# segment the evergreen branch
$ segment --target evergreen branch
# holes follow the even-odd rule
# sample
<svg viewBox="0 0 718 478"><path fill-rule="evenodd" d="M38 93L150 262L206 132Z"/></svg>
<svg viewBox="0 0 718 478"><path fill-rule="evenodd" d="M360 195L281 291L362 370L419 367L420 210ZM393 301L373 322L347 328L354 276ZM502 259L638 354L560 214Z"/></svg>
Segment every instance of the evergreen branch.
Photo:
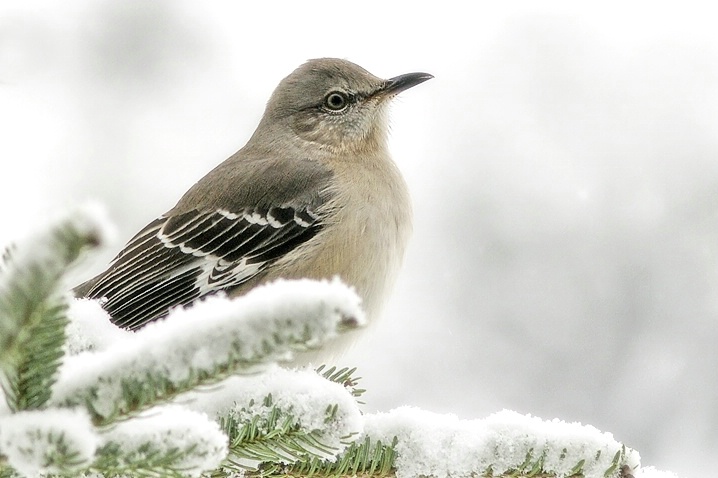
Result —
<svg viewBox="0 0 718 478"><path fill-rule="evenodd" d="M41 312L44 317L42 321L28 328L27 344L23 349L25 352L19 361L15 380L10 379L12 394L7 394L15 399L15 405L14 410L29 410L41 408L49 399L51 395L51 386L55 381L56 372L59 367L63 354L63 346L65 339L65 330L68 320L65 314L67 306L63 299L56 298L50 298Z"/></svg>
<svg viewBox="0 0 718 478"><path fill-rule="evenodd" d="M557 420L547 421L505 410L482 420L459 420L456 416L435 414L408 407L403 407L393 411L365 416L365 435L377 441L398 437L395 446L396 453L395 468L405 475L420 476L506 476L525 477L556 476L583 476L593 478L615 478L625 475L638 466L638 455L632 450L615 441L611 435L600 432L593 427L567 423Z"/></svg>
<svg viewBox="0 0 718 478"><path fill-rule="evenodd" d="M153 443L145 442L129 453L116 444L109 444L98 450L98 460L87 471L91 473L100 473L106 477L121 476L125 475L140 478L155 478L159 477L176 478L187 478L187 472L175 468L175 464L186 454L191 454L194 450L192 445L182 449L174 448L167 450L157 449Z"/></svg>
<svg viewBox="0 0 718 478"><path fill-rule="evenodd" d="M220 427L230 438L229 450L230 454L225 468L237 471L258 467L266 473L277 465L318 458L326 459L340 452L337 448L325 443L324 431L319 429L308 429L299 414L293 413L292 408L286 409L273 403L272 394L266 396L262 403L258 404L253 401L232 411L228 415L219 418ZM337 419L337 406L330 405L326 408L324 424Z"/></svg>
<svg viewBox="0 0 718 478"><path fill-rule="evenodd" d="M397 440L396 436L388 446L379 441L374 442L367 436L363 440L352 443L346 451L334 462L316 457L305 460L300 460L289 466L266 466L256 471L246 471L244 476L253 477L283 476L288 477L355 477L390 478L396 476ZM466 476L494 478L585 478L584 460L579 460L574 468L568 473L547 471L543 469L545 454L535 456L531 450L526 456L524 462L515 467L498 474L494 473L491 466L480 472L473 472ZM625 446L621 452L616 454L613 461L614 465L604 472L603 477L633 478L630 467L624 465L619 468L619 464L625 459ZM218 478L226 475L209 475ZM446 450L449 454L452 450Z"/></svg>
<svg viewBox="0 0 718 478"><path fill-rule="evenodd" d="M8 467L0 468L4 475L12 476L12 471L9 467L23 476L35 476L39 473L48 474L63 474L76 473L89 465L93 460L99 439L86 412L82 410L60 410L48 409L44 410L23 411L0 417L0 452L7 460Z"/></svg>
<svg viewBox="0 0 718 478"><path fill-rule="evenodd" d="M288 465L299 462L318 463L322 461L333 462L340 453L348 448L363 424L363 419L355 400L343 385L327 379L310 370L293 371L277 368L267 373L253 377L236 377L227 382L223 388L207 395L194 394L190 397L192 405L200 409L214 409L222 429L229 437L229 456L222 469L216 470L213 476L220 476L224 473L259 473L265 475L288 472ZM230 398L234 401L232 406L224 406Z"/></svg>
<svg viewBox="0 0 718 478"><path fill-rule="evenodd" d="M326 365L324 364L316 368L316 372L326 379L333 382L338 383L345 387L354 397L359 397L367 390L363 389L357 388L358 383L361 377L353 377L353 375L356 371L356 367L352 368L344 367L338 370L336 366L331 366L325 370Z"/></svg>
<svg viewBox="0 0 718 478"><path fill-rule="evenodd" d="M142 477L176 477L199 476L202 471L215 468L220 464L227 454L227 438L221 431L218 425L204 414L190 411L177 406L168 406L151 410L140 416L109 428L102 436L105 444L97 450L97 458L90 469L108 476L123 475Z"/></svg>
<svg viewBox="0 0 718 478"><path fill-rule="evenodd" d="M0 459L0 478L20 478L18 474L4 462L4 461L1 456Z"/></svg>
<svg viewBox="0 0 718 478"><path fill-rule="evenodd" d="M174 310L167 320L150 324L128 339L99 352L87 353L67 359L61 379L55 387L52 403L62 406L83 405L92 413L94 422L100 427L169 400L184 392L215 383L233 374L254 374L268 363L284 358L293 348L319 345L342 328L354 327L363 320L358 298L353 291L339 282L303 281L281 281L255 289L244 296L230 300L223 297L213 297L198 303L191 308Z"/></svg>
<svg viewBox="0 0 718 478"><path fill-rule="evenodd" d="M395 437L389 445L382 444L381 440L374 442L368 436L361 441L352 443L346 451L334 462L325 459L315 458L298 462L285 470L286 475L297 476L333 476L368 476L380 478L394 475L396 471L394 465L396 454L395 448L398 441Z"/></svg>
<svg viewBox="0 0 718 478"><path fill-rule="evenodd" d="M98 224L90 211L80 210L19 245L6 249L3 255L3 265L0 280L0 382L9 408L13 411L39 408L45 404L50 396L50 390L63 353L64 331L67 321L65 315L66 301L58 291L63 274L88 246L98 246L103 235Z"/></svg>
<svg viewBox="0 0 718 478"><path fill-rule="evenodd" d="M465 421L405 408L387 414L361 415L353 398L361 395L354 369L321 366L316 372L273 372L238 378L241 388L230 391L237 404L214 423L207 416L176 406L146 409L188 390L212 395L196 389L233 373L253 373L295 348L317 346L336 331L361 321L357 297L335 283L287 283L259 289L241 301L211 300L175 315L174 325L156 324L102 352L82 354L70 360L54 399L49 398L65 340L66 304L58 290L63 273L87 245L96 245L103 233L93 219L84 213L65 219L21 246L4 251L0 268L0 380L12 413L0 415L0 478L27 476L75 476L82 472L150 478L200 476L223 478L239 476L356 476L381 478L395 476L455 476L519 478L631 478L638 465L638 454L591 427L542 420L505 411L483 420ZM55 405L85 404L91 416L83 409L46 408L51 399ZM99 432L92 422L106 426ZM361 429L362 439L352 441Z"/></svg>
<svg viewBox="0 0 718 478"><path fill-rule="evenodd" d="M370 477L383 478L395 476L396 470L394 466L396 455L395 449L397 442L396 438L388 446L379 441L374 442L366 436L362 441L353 443L337 458L328 459L315 456L299 460L289 465L283 465L278 462L264 463L256 470L242 469L245 477L266 477L273 476L296 477ZM227 477L227 471L233 467L226 467L208 475L213 478Z"/></svg>

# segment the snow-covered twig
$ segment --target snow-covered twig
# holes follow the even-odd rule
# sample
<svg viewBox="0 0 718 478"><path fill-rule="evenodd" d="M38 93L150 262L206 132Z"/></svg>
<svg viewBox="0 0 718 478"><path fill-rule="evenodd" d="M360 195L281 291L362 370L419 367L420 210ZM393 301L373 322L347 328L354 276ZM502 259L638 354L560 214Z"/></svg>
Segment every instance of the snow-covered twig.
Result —
<svg viewBox="0 0 718 478"><path fill-rule="evenodd" d="M408 407L404 407L388 412L366 416L365 434L373 440L381 440L386 443L397 437L396 453L397 478L423 476L444 477L501 476L507 473L531 476L541 473L548 473L552 476L571 476L579 474L585 478L619 477L624 466L631 470L638 467L640 458L638 453L615 441L611 434L601 432L593 427L556 420L548 421L506 410L480 420L459 420L455 415L442 415Z"/></svg>
<svg viewBox="0 0 718 478"><path fill-rule="evenodd" d="M288 370L277 367L262 374L252 376L232 377L213 390L194 392L178 398L177 402L196 410L201 410L217 418L225 431L232 439L230 446L230 461L237 467L256 468L262 463L290 464L299 460L317 457L332 462L363 429L363 419L357 403L350 391L340 384L326 379L311 370Z"/></svg>
<svg viewBox="0 0 718 478"><path fill-rule="evenodd" d="M3 254L0 276L0 384L3 389L7 407L12 411L33 409L43 405L49 398L51 385L63 354L66 300L60 289L62 276L84 249L100 245L109 234L104 216L97 206L90 205L76 209L27 238L18 245L12 245Z"/></svg>
<svg viewBox="0 0 718 478"><path fill-rule="evenodd" d="M197 477L204 471L218 468L227 455L227 437L220 429L217 423L205 414L188 410L178 406L163 406L146 411L133 419L125 421L111 427L101 435L103 444L98 450L98 458L92 466L107 476L127 474L131 476L139 471L144 475L167 476L171 475Z"/></svg>
<svg viewBox="0 0 718 478"><path fill-rule="evenodd" d="M0 454L6 457L10 465L23 476L34 477L40 474L66 473L81 470L91 464L100 441L99 437L95 432L88 415L84 410L58 409L60 410L26 411L0 417Z"/></svg>
<svg viewBox="0 0 718 478"><path fill-rule="evenodd" d="M363 322L358 296L340 282L281 282L258 288L241 299L211 298L188 309L175 310L166 321L155 323L134 334L117 330L96 303L79 300L72 305L71 341L64 340L68 312L57 286L60 276L85 245L97 242L101 228L91 214L78 213L6 256L0 284L0 364L9 406L0 410L0 477L36 477L38 473L95 476L197 477L204 473L211 477L288 475L458 478L484 476L561 478L571 476L586 478L677 478L651 468L639 468L639 455L593 427L539 419L504 410L483 420L465 420L406 407L389 412L362 416L354 399L359 392L350 373L328 371L323 378L311 371L286 371L267 364L283 359L296 348L317 347L341 329ZM66 360L50 401L48 392L63 353ZM228 374L245 374L221 382Z"/></svg>
<svg viewBox="0 0 718 478"><path fill-rule="evenodd" d="M357 294L339 281L280 281L259 287L240 298L212 297L186 309L175 309L166 320L150 324L126 340L121 340L100 352L85 352L67 359L53 393L52 403L61 406L83 404L89 409L97 423L108 423L118 416L123 416L167 400L192 388L217 381L232 374L258 372L265 363L284 359L296 347L317 347L340 330L357 326L364 321Z"/></svg>

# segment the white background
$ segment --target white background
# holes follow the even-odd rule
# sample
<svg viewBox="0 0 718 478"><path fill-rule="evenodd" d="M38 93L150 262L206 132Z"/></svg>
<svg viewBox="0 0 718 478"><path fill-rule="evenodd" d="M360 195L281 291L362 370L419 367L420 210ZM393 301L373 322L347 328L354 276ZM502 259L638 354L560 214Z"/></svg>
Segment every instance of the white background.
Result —
<svg viewBox="0 0 718 478"><path fill-rule="evenodd" d="M369 412L407 404L475 419L506 408L543 417L590 423L640 451L644 462L689 477L707 476L718 464L718 125L718 17L707 2L405 2L277 2L103 1L49 2L5 0L0 5L0 243L73 204L92 197L107 205L120 230L120 241L93 266L96 273L133 232L170 207L195 180L244 144L262 114L264 103L279 80L308 58L327 56L348 58L384 78L412 71L429 71L437 78L403 94L393 109L391 147L413 193L416 231L401 276L381 323L369 330L341 363L360 366Z"/></svg>

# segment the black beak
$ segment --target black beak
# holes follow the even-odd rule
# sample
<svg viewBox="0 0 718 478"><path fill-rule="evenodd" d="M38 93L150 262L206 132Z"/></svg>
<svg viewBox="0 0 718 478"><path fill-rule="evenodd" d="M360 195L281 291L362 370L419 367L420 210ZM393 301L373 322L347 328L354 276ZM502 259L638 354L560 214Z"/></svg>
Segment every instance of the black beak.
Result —
<svg viewBox="0 0 718 478"><path fill-rule="evenodd" d="M434 78L434 76L430 74L421 72L417 72L413 73L409 73L397 76L387 80L381 89L377 93L381 95L392 96L396 95L403 91L420 84L430 79Z"/></svg>

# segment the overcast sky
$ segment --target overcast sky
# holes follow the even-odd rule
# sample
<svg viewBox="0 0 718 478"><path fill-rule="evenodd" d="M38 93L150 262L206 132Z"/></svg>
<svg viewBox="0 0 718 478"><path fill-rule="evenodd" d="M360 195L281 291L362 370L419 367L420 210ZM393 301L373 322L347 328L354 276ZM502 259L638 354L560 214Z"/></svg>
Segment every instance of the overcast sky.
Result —
<svg viewBox="0 0 718 478"><path fill-rule="evenodd" d="M414 71L432 72L436 78L403 94L393 107L391 149L411 188L415 209L415 232L402 274L381 322L370 329L341 362L361 367L368 411L410 405L475 419L503 409L590 423L640 451L644 463L695 478L718 466L718 178L718 31L710 2L558 2L288 2L212 2L123 0L51 2L4 0L0 6L0 156L4 168L0 179L1 243L66 207L91 198L103 202L118 225L120 240L83 275L98 271L132 233L169 208L193 182L244 144L261 116L266 100L279 80L308 58L334 56L352 60L383 78Z"/></svg>

